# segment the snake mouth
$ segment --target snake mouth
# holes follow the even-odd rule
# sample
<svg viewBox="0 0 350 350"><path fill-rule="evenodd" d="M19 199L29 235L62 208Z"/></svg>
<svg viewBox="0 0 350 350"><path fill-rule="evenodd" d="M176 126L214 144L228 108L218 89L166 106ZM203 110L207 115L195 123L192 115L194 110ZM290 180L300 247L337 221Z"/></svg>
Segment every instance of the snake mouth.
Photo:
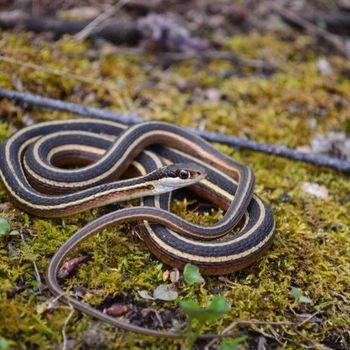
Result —
<svg viewBox="0 0 350 350"><path fill-rule="evenodd" d="M169 192L198 183L200 181L206 177L207 173L203 167L198 165L194 163L177 163L168 166L162 169L162 177L153 182L155 188L154 189L157 194Z"/></svg>

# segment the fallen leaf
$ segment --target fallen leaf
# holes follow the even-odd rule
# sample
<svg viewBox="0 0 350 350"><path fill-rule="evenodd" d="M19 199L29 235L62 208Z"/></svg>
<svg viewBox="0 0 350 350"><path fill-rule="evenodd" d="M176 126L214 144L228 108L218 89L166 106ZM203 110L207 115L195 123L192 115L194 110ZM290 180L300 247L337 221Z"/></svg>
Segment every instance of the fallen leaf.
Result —
<svg viewBox="0 0 350 350"><path fill-rule="evenodd" d="M58 272L57 276L61 279L66 278L74 273L75 271L81 263L85 262L88 258L88 256L79 256L77 257L72 259L63 264L62 266Z"/></svg>
<svg viewBox="0 0 350 350"><path fill-rule="evenodd" d="M117 303L118 304L114 304L105 310L106 313L111 316L115 317L119 317L126 314L129 310L129 306L125 304Z"/></svg>
<svg viewBox="0 0 350 350"><path fill-rule="evenodd" d="M8 233L10 229L10 225L9 225L8 221L3 218L0 218L0 237L3 236L4 236Z"/></svg>
<svg viewBox="0 0 350 350"><path fill-rule="evenodd" d="M166 284L161 284L154 290L153 295L154 298L165 301L172 301L177 299L178 295L177 291L171 286L165 285Z"/></svg>
<svg viewBox="0 0 350 350"><path fill-rule="evenodd" d="M167 270L163 272L162 278L164 282L169 278L170 274L169 270Z"/></svg>
<svg viewBox="0 0 350 350"><path fill-rule="evenodd" d="M178 282L180 277L180 273L178 269L176 268L174 268L170 273L170 280L172 283L176 283Z"/></svg>
<svg viewBox="0 0 350 350"><path fill-rule="evenodd" d="M139 296L143 298L143 299L150 300L155 300L155 298L148 294L148 292L144 290L140 290L142 291L138 291Z"/></svg>

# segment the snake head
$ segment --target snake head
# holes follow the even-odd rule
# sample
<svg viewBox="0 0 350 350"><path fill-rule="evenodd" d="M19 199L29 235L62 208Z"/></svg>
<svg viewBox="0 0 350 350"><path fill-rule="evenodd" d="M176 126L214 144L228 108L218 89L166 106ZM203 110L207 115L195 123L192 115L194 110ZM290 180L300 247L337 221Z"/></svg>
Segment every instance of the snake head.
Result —
<svg viewBox="0 0 350 350"><path fill-rule="evenodd" d="M151 174L158 180L154 182L155 186L155 192L160 193L169 192L179 188L185 187L196 183L202 180L207 174L205 169L197 164L193 163L177 163L175 164L169 165L158 169L151 173Z"/></svg>

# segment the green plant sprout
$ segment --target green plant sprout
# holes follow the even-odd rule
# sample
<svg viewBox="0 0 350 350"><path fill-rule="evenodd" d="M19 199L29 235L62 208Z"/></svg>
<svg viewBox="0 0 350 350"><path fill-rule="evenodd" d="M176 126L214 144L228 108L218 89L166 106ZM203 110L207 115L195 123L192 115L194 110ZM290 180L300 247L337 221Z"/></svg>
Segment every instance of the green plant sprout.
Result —
<svg viewBox="0 0 350 350"><path fill-rule="evenodd" d="M240 336L233 339L226 339L221 341L220 346L221 350L237 350L239 347L247 338L246 336Z"/></svg>
<svg viewBox="0 0 350 350"><path fill-rule="evenodd" d="M183 275L185 281L188 285L205 283L205 281L203 277L201 275L197 266L190 264L186 264L184 268Z"/></svg>
<svg viewBox="0 0 350 350"><path fill-rule="evenodd" d="M6 219L2 218L0 218L0 238L3 237L5 237L7 235L14 236L19 234L19 232L15 230L10 231L12 230L11 229L10 225Z"/></svg>
<svg viewBox="0 0 350 350"><path fill-rule="evenodd" d="M299 289L300 288L292 287L292 289L291 289L293 297L299 302L304 303L312 303L312 300L308 297L304 296Z"/></svg>
<svg viewBox="0 0 350 350"><path fill-rule="evenodd" d="M207 307L201 307L195 302L191 300L180 301L180 306L187 316L188 318L188 324L186 344L187 349L192 349L194 343L202 331L203 326L208 322L212 322L223 316L225 314L231 309L224 297L220 296L215 296Z"/></svg>
<svg viewBox="0 0 350 350"><path fill-rule="evenodd" d="M189 350L193 347L194 343L200 334L205 323L215 321L229 311L230 307L226 300L221 296L215 296L207 307L200 307L196 302L189 300L180 302L180 306L186 314L188 318L188 324L186 346ZM190 264L186 264L183 273L184 281L189 285L205 283L205 281L200 272L197 266ZM220 345L221 349L226 350L236 350L241 343L246 340L246 336L243 336L228 340L223 340Z"/></svg>

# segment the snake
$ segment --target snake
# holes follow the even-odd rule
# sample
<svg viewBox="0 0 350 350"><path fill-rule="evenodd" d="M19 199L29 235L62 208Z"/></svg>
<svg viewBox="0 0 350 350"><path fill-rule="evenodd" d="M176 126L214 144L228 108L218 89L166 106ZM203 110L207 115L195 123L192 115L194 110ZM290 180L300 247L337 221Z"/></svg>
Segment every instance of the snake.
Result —
<svg viewBox="0 0 350 350"><path fill-rule="evenodd" d="M58 277L59 270L67 256L83 241L104 229L128 222L141 223L140 230L141 238L152 253L166 264L181 268L188 263L196 264L204 275L222 275L242 269L256 262L271 246L275 231L275 221L271 208L258 196L254 194L254 174L251 169L219 151L206 141L181 127L160 121L149 121L129 127L116 122L84 118L79 119L44 122L21 129L0 144L0 176L12 201L23 210L39 217L63 217L95 207L141 197L140 206L129 207L108 213L89 223L67 239L54 255L47 270L47 284L52 293L60 297L80 311L123 329L154 336L181 337L181 333L147 329L110 316L64 292ZM172 191L186 186L186 188L223 209L225 213L217 223L205 226L186 221L170 211ZM129 168L138 176L126 179L120 179Z"/></svg>

